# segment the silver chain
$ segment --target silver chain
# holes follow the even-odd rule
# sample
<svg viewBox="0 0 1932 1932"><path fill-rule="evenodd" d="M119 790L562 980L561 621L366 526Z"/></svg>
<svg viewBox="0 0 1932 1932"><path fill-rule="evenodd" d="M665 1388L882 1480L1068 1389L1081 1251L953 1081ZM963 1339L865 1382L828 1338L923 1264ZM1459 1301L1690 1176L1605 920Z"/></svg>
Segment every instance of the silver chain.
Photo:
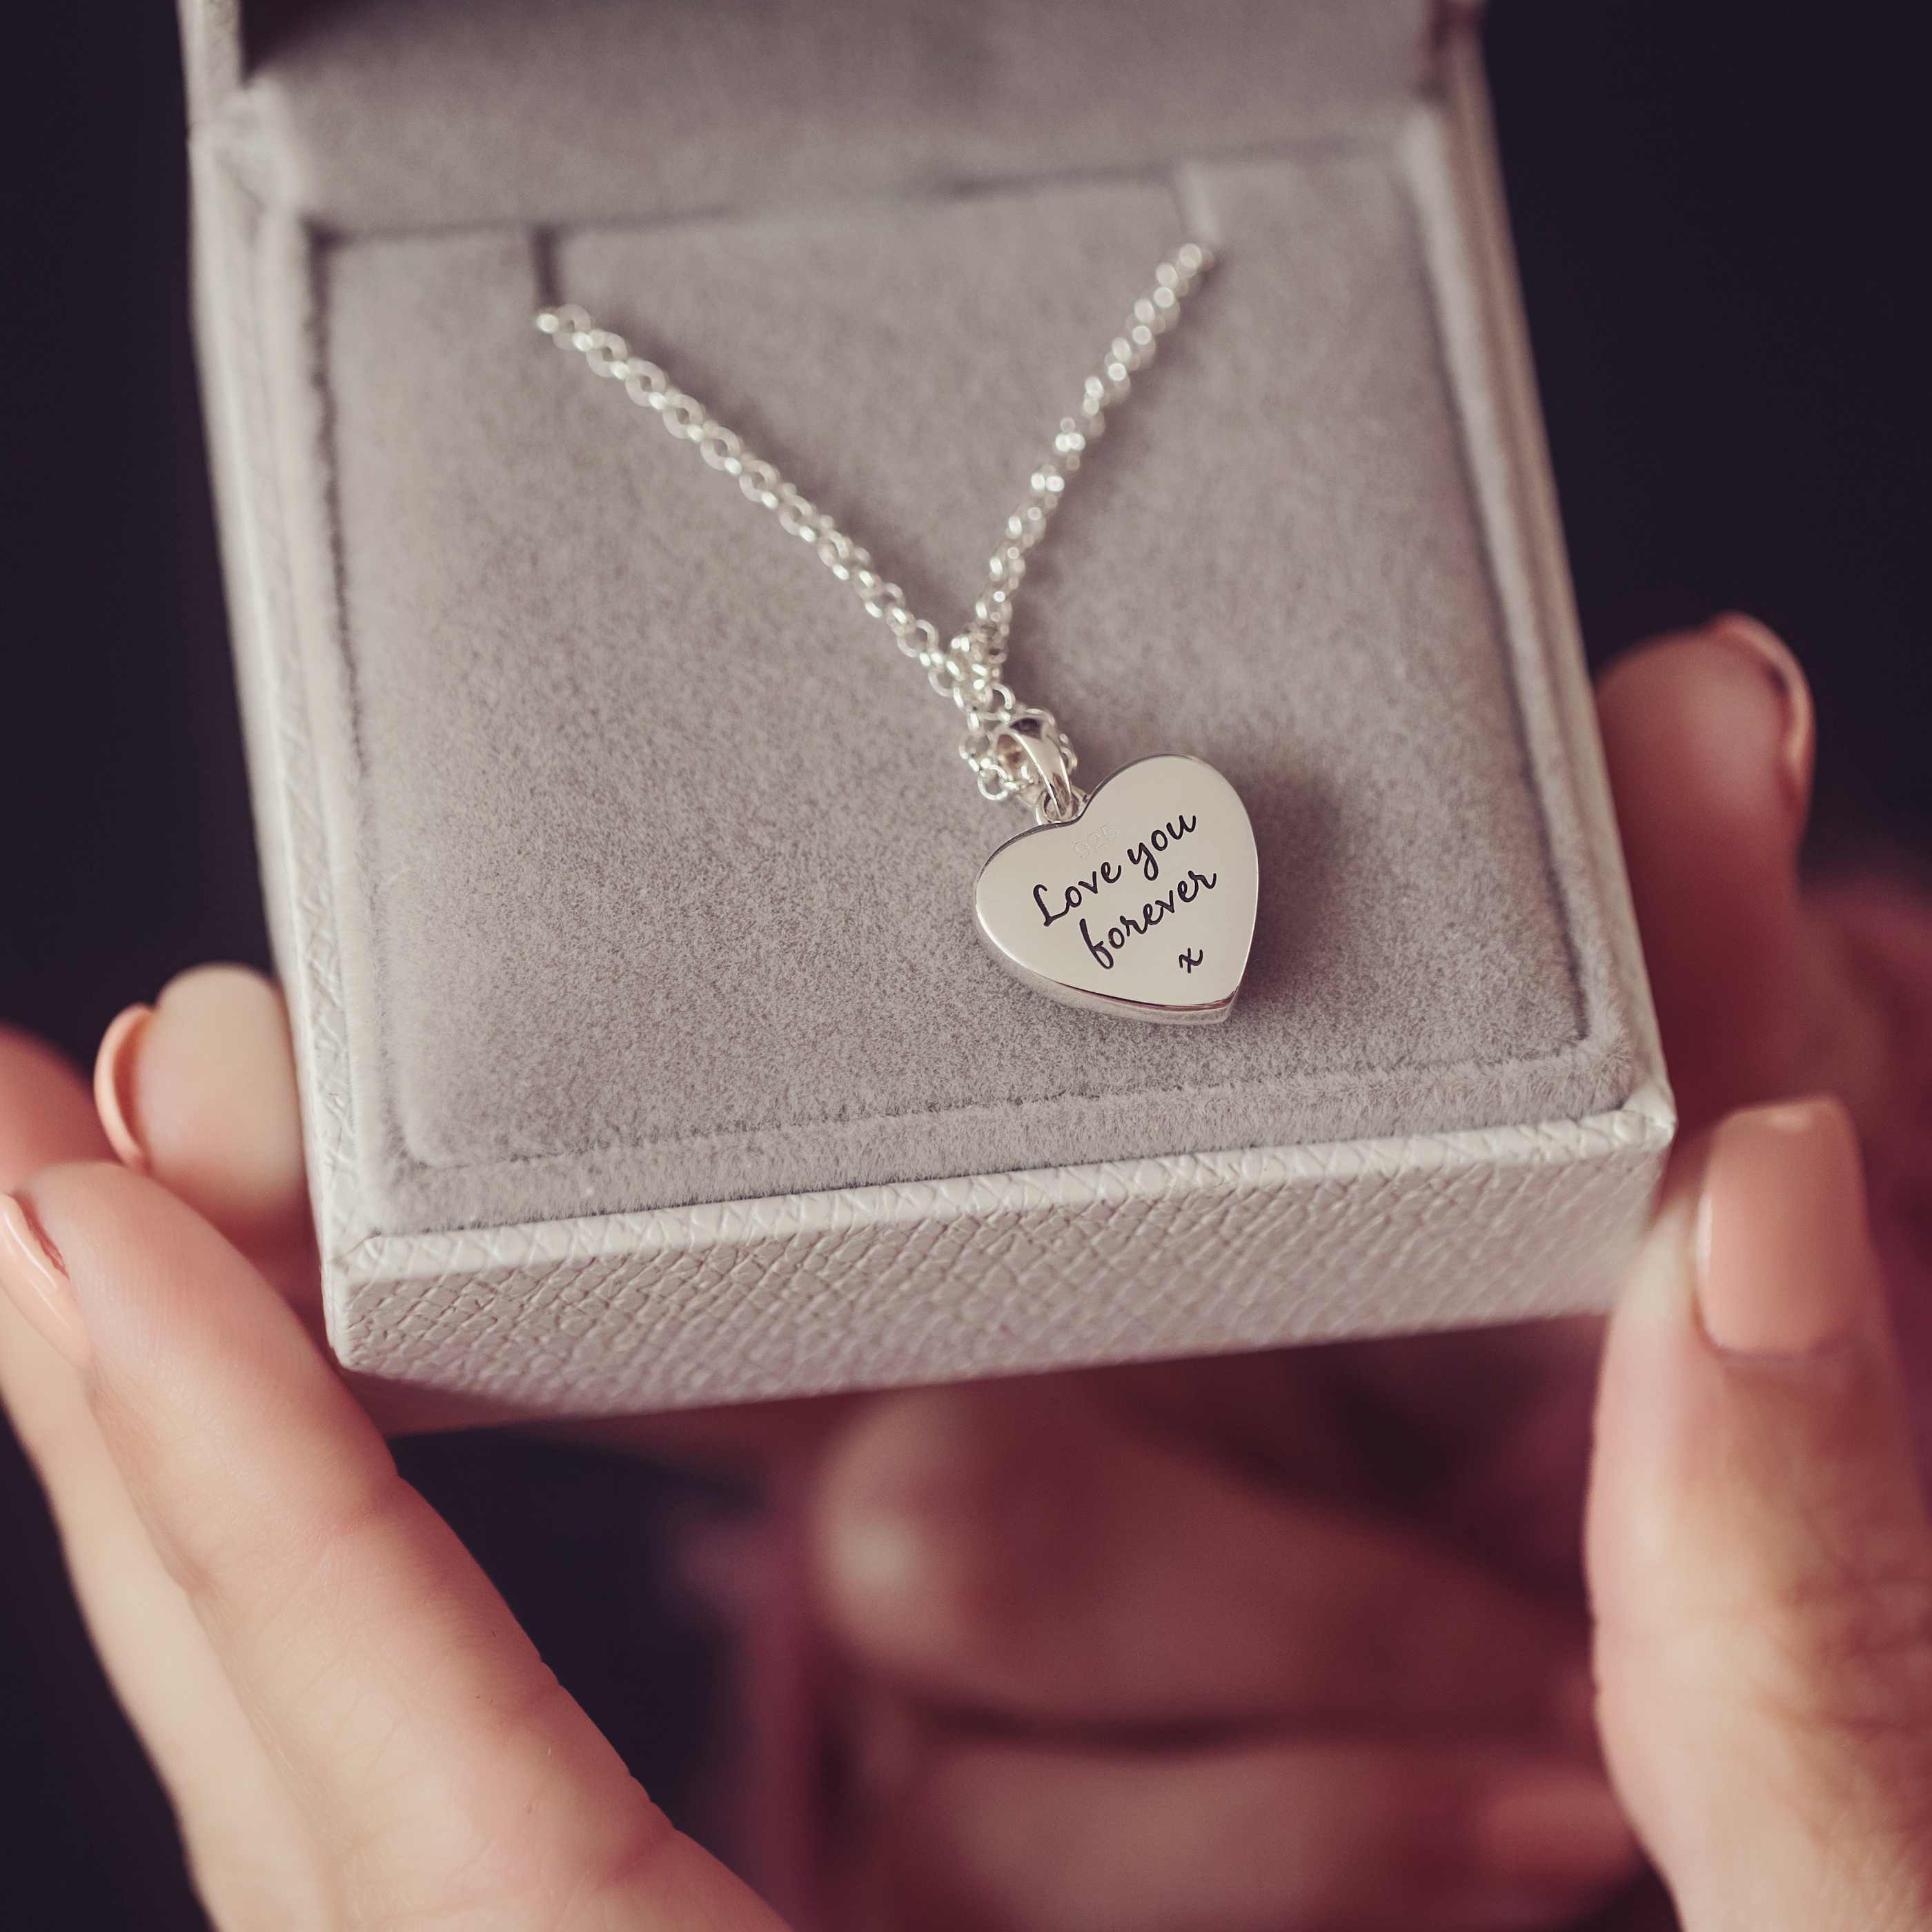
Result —
<svg viewBox="0 0 1932 1932"><path fill-rule="evenodd" d="M958 748L985 798L996 802L1018 796L1045 821L1074 815L1084 801L1069 782L1076 755L1050 712L1022 706L1003 677L1016 601L1028 562L1086 452L1105 433L1108 411L1118 408L1213 262L1209 250L1190 242L1156 269L1153 290L1134 303L1126 327L1110 342L1097 372L1086 377L1076 413L1060 419L1049 452L1037 465L987 565L986 582L964 626L944 642L934 624L909 610L902 587L878 572L870 553L691 395L676 388L658 363L632 354L623 337L601 327L574 303L544 308L536 315L536 326L562 347L580 352L594 373L620 382L632 402L654 412L672 435L694 444L706 465L735 479L746 499L774 514L784 531L808 544L836 580L850 586L868 616L885 624L903 654L920 665L934 691L951 700L968 721Z"/></svg>

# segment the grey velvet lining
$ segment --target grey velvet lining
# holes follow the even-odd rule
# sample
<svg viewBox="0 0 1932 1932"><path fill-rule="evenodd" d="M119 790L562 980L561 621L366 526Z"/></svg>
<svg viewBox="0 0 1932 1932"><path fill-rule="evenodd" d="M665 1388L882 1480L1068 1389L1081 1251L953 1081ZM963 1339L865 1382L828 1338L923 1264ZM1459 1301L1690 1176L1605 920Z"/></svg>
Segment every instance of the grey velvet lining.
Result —
<svg viewBox="0 0 1932 1932"><path fill-rule="evenodd" d="M1231 1023L1208 1033L1137 1028L1049 1006L1007 981L974 943L967 912L973 871L993 841L1024 821L980 804L952 755L950 716L805 553L640 413L530 330L539 272L630 334L848 521L942 623L972 592L986 548L1051 423L1180 224L1168 179L1078 182L811 215L566 230L542 250L522 229L336 239L262 262L266 310L278 316L298 581L308 574L313 704L331 806L361 1146L372 1223L397 1232L1138 1156L1581 1118L1626 1097L1626 1046L1612 1019L1591 1030L1446 377L1404 148L1375 137L1200 171L1228 262L1091 464L1028 586L1014 679L1068 721L1090 777L1158 748L1207 756L1244 790L1262 844L1264 912L1248 987Z"/></svg>
<svg viewBox="0 0 1932 1932"><path fill-rule="evenodd" d="M1141 169L1151 157L1231 154L1390 122L1412 98L1426 55L1426 0L313 0L266 49L259 70L232 108L254 134L264 198L343 230L414 228L506 220L630 220L750 207L800 206L1060 173Z"/></svg>

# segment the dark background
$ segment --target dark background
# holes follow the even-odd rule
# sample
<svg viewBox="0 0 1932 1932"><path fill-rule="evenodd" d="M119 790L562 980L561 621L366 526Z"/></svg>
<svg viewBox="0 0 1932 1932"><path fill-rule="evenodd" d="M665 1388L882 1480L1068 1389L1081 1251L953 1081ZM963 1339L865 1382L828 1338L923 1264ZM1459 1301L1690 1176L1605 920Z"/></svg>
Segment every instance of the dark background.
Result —
<svg viewBox="0 0 1932 1932"><path fill-rule="evenodd" d="M1486 32L1513 218L1586 634L1597 662L1640 636L1736 606L1762 615L1795 645L1815 684L1821 732L1817 856L1932 851L1931 688L1916 573L1925 558L1932 400L1913 267L1924 247L1925 167L1912 133L1920 109L1904 7L1726 8L1663 0L1498 0ZM0 802L8 878L0 896L0 1016L52 1036L85 1062L107 1019L190 962L220 957L266 964L187 327L182 112L172 13L154 0L109 9L36 7L14 26L12 299L4 439L5 629L0 632ZM90 1660L32 1480L0 1435L0 1892L10 1923L165 1931L198 1924L160 1796ZM656 1636L640 1654L632 1639L658 1523L681 1501L649 1472L556 1447L472 1436L415 1447L409 1467L496 1574L551 1658L658 1792L673 1796L713 1682L708 1653L677 1623L646 1614Z"/></svg>

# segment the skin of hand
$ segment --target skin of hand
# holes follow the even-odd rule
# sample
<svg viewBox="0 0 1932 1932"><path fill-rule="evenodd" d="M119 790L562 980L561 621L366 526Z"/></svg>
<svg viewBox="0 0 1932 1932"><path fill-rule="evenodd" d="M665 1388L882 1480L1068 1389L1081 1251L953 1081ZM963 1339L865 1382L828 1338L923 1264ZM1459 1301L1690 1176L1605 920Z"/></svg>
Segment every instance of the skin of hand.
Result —
<svg viewBox="0 0 1932 1932"><path fill-rule="evenodd" d="M80 1600L105 1665L173 1799L199 1891L224 1928L340 1927L776 1932L780 1922L730 1874L670 1827L548 1670L454 1534L400 1478L379 1432L283 1298L232 1242L158 1182L114 1165L73 1075L34 1042L0 1035L0 1180L17 1191L0 1201L0 1394L47 1490Z"/></svg>
<svg viewBox="0 0 1932 1932"><path fill-rule="evenodd" d="M1585 1647L1580 1526L1602 1324L1569 1322L890 1398L854 1418L826 1459L810 1523L820 1603L848 1664L850 1778L832 1879L852 1922L1059 1929L1561 1926L1630 1874L1634 1859L1575 1717ZM1703 1164L1699 1130L1733 1107L1820 1088L1845 1096L1864 1138L1877 1216L1922 1387L1932 1302L1932 901L1876 882L1801 892L1796 870L1813 764L1812 711L1797 665L1760 626L1732 618L1630 654L1604 681L1599 712L1690 1167ZM1748 1858L1761 1759L1668 1752L1672 1712L1639 1672L1609 1670L1612 1739L1634 1738L1612 1760L1646 1844L1675 1880L1690 1840L1653 1830L1670 1802L1642 1803L1637 1768L1674 1762L1682 1782L1727 1778L1736 1856ZM1606 1473L1642 1438L1610 1408ZM1848 1917L1709 1918L1711 1925L1864 1924ZM1598 1517L1624 1523L1637 1508L1599 1484ZM1699 1543L1687 1532L1672 1560L1694 1576ZM1652 1921L1636 1898L1616 1922Z"/></svg>
<svg viewBox="0 0 1932 1932"><path fill-rule="evenodd" d="M1932 1923L1932 1543L1883 1274L1869 1233L1858 1141L1842 1103L1820 1099L1740 1111L1685 1150L1657 1223L1612 1321L1599 1400L1587 1540L1603 1730L1610 1768L1632 1819L1670 1887L1684 1932L1916 1932Z"/></svg>
<svg viewBox="0 0 1932 1932"><path fill-rule="evenodd" d="M923 1925L1404 1926L1554 1924L1617 1882L1634 1856L1592 1760L1582 1624L1549 1587L1579 1508L1582 1437L1569 1431L1598 1352L1594 1326L1503 1334L1325 1352L886 1400L669 1420L634 1432L655 1451L760 1457L809 1448L843 1422L813 1520L828 1613L854 1665L867 1841L913 1849L853 1864L863 1894ZM396 1480L374 1431L302 1334L316 1307L286 1021L272 988L232 969L205 969L116 1023L100 1058L99 1118L128 1172L64 1166L33 1180L0 1232L0 1268L31 1320L0 1306L0 1389L50 1489L96 1642L173 1794L203 1891L221 1924L332 1923L352 1908L383 1923L750 1926L776 1922L661 1822L542 1670L460 1550ZM1738 620L1634 656L1605 683L1601 710L1666 1034L1687 1113L1791 1088L1794 1068L1825 1068L1870 1122L1898 1103L1906 976L1921 958L1912 909L1801 906L1792 863L1809 778L1810 714L1794 665L1757 628ZM43 1051L14 1036L0 1046L0 1184L105 1150L76 1082ZM1784 1044L1758 1060L1700 1036L1695 1015L1720 1010ZM1066 1479L988 1508L986 1475L1043 1468ZM393 1390L358 1384L366 1407L413 1424L471 1418L403 1408ZM540 1826L499 1832L511 1790ZM1812 1018L1789 1024L1798 986Z"/></svg>

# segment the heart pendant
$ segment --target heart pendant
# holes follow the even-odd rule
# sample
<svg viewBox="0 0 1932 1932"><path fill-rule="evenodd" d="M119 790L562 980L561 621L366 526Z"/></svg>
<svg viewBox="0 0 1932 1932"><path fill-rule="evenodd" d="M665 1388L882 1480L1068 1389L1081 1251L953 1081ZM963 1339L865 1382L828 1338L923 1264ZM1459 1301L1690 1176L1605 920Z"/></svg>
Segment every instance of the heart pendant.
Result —
<svg viewBox="0 0 1932 1932"><path fill-rule="evenodd" d="M1076 818L1028 830L1000 845L981 868L974 894L976 926L986 944L1008 970L1048 998L1162 1024L1210 1024L1226 1018L1245 974L1256 916L1258 877L1257 848L1248 814L1234 787L1210 765L1188 756L1163 754L1129 764L1098 787Z"/></svg>

